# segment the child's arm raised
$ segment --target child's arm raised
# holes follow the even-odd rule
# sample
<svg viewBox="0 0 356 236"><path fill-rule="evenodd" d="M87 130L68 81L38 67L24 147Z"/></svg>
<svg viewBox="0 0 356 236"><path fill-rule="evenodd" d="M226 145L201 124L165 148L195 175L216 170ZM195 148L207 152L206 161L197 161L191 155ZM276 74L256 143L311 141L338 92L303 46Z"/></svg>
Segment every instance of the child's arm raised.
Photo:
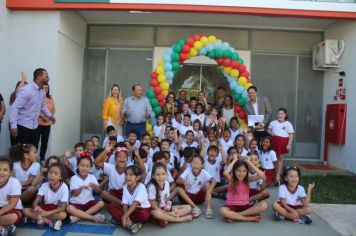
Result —
<svg viewBox="0 0 356 236"><path fill-rule="evenodd" d="M208 145L208 139L207 138L203 140L202 147L200 151L200 156L204 157L206 153L205 154L206 150L206 149Z"/></svg>
<svg viewBox="0 0 356 236"><path fill-rule="evenodd" d="M39 175L36 176L31 183L32 186L37 186L44 178L47 171L47 168L42 168Z"/></svg>
<svg viewBox="0 0 356 236"><path fill-rule="evenodd" d="M219 151L222 157L221 165L225 165L227 162L227 160L226 156L224 152L223 146L220 142L218 149L219 147Z"/></svg>
<svg viewBox="0 0 356 236"><path fill-rule="evenodd" d="M308 207L310 202L311 198L312 191L315 186L315 184L313 183L308 185L307 195L303 203L304 207Z"/></svg>
<svg viewBox="0 0 356 236"><path fill-rule="evenodd" d="M254 165L253 165L249 159L250 158L246 158L245 161L248 165L253 171L254 172L258 175L254 176L252 176L248 178L249 182L255 181L259 179L262 179L264 182L266 179L265 173L258 168Z"/></svg>
<svg viewBox="0 0 356 236"><path fill-rule="evenodd" d="M105 146L105 150L97 156L97 157L94 161L95 166L98 168L103 168L104 163L107 159L108 158L107 155L108 153L111 149L109 142L107 142L107 144Z"/></svg>
<svg viewBox="0 0 356 236"><path fill-rule="evenodd" d="M234 153L233 159L229 165L227 167L223 173L223 174L226 179L226 180L230 181L232 178L231 173L234 165L238 160L238 156L235 154Z"/></svg>
<svg viewBox="0 0 356 236"><path fill-rule="evenodd" d="M71 155L71 151L69 150L68 150L66 152L65 150L64 157L64 162L63 163L68 166L71 164L69 162L68 159Z"/></svg>

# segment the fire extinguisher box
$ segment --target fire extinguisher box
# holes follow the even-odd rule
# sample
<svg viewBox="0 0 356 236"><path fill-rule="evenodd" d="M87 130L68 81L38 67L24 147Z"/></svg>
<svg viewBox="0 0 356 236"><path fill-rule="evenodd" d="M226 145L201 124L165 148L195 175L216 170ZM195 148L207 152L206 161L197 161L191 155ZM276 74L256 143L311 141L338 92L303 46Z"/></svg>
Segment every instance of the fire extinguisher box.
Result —
<svg viewBox="0 0 356 236"><path fill-rule="evenodd" d="M328 104L327 107L326 113L325 134L325 138L326 142L337 144L345 144L346 130L346 117L347 105L345 104Z"/></svg>

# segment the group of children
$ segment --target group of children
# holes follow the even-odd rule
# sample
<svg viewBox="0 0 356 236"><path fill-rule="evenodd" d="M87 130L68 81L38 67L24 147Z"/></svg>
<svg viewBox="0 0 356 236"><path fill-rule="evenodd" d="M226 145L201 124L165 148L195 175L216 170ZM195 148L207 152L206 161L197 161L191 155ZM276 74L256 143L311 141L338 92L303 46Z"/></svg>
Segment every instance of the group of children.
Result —
<svg viewBox="0 0 356 236"><path fill-rule="evenodd" d="M227 199L225 203L218 211L227 222L242 221L260 222L262 213L269 207L264 200L270 196L265 186L279 183L280 167L277 158L291 147L281 147L277 145L290 145L290 134L294 132L291 124L286 128L281 127L286 117L286 110L279 109L277 123L272 122L269 128L272 135L264 137L259 145L250 130L240 130L236 116L231 118L228 126L225 118L216 119L212 107L212 117L203 119L207 127L202 130L198 112L197 117L191 124L191 114L180 114L183 121L179 121L178 116L169 122L162 116L157 117L158 122L154 129L154 138L145 133L139 141L134 131L129 133L126 140L117 135L114 126L106 127L107 135L101 147L99 136L94 136L84 143L76 143L74 155L67 151L62 162L57 156L48 157L43 167L37 162L37 151L33 145L19 144L10 148L9 158L0 158L0 235L11 234L19 222L36 223L40 226L45 225L60 231L63 220L68 219L71 224L83 219L101 223L106 223L105 216L98 212L106 206L111 216L110 223L129 229L133 233L137 233L143 223L151 220L163 227L170 222L190 222L202 213L200 204L205 203L206 207L204 214L209 220L215 216L212 207L214 197ZM310 184L306 193L303 187L299 185L300 173L296 167L285 167L281 180L284 184L280 185L278 199L272 206L278 220L288 219L301 223L311 223L309 202L314 184ZM275 147L272 142L282 134ZM288 141L283 140L287 132ZM94 192L101 197L95 197Z"/></svg>

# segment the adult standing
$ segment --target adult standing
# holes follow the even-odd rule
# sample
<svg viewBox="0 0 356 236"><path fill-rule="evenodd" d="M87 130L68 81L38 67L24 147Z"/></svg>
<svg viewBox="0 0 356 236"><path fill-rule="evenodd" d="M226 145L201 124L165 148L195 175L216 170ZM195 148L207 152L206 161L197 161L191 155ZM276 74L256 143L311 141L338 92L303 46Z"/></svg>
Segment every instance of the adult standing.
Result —
<svg viewBox="0 0 356 236"><path fill-rule="evenodd" d="M189 102L187 99L187 91L184 89L180 89L178 92L178 98L176 102L177 104L177 110L178 112L182 112L183 110L182 111L183 105L184 103Z"/></svg>
<svg viewBox="0 0 356 236"><path fill-rule="evenodd" d="M244 109L247 115L264 115L264 121L255 126L254 135L257 140L258 144L260 146L260 142L263 137L269 135L267 132L268 124L269 124L271 120L272 110L268 97L258 96L257 87L255 86L250 86L247 91L250 99L250 101L245 105Z"/></svg>
<svg viewBox="0 0 356 236"><path fill-rule="evenodd" d="M103 105L102 117L103 125L103 129L107 129L105 128L111 125L115 127L118 135L122 136L123 132L122 128L124 123L124 120L121 113L123 104L123 99L121 96L121 90L118 84L113 84L110 91L110 95L104 100Z"/></svg>
<svg viewBox="0 0 356 236"><path fill-rule="evenodd" d="M217 109L218 113L218 117L221 117L222 115L222 109L223 109L226 97L226 91L224 87L219 86L217 89L217 96L216 100L214 104L214 107Z"/></svg>
<svg viewBox="0 0 356 236"><path fill-rule="evenodd" d="M36 148L40 147L39 146L39 142L41 139L40 154L40 158L41 164L45 159L46 152L47 150L47 146L49 138L51 127L51 125L54 123L50 120L41 112L38 119L38 123L39 125L37 129L35 143ZM55 107L53 99L51 95L50 94L50 88L48 84L44 84L46 85L43 85L43 90L44 90L46 94L45 99L45 103L47 108L53 116L55 113Z"/></svg>
<svg viewBox="0 0 356 236"><path fill-rule="evenodd" d="M130 131L134 131L137 135L139 140L146 131L146 118L150 117L152 112L152 108L148 99L143 96L143 87L139 84L135 84L132 88L133 96L126 98L122 110L122 115L126 120L126 135L127 137Z"/></svg>
<svg viewBox="0 0 356 236"><path fill-rule="evenodd" d="M55 123L55 118L46 107L45 98L45 91L42 89L44 85L48 83L49 79L48 73L45 69L39 68L34 71L33 76L33 80L19 90L16 95L16 98L11 107L10 116L10 132L12 136L16 138L16 142L24 144L35 144L35 140L36 130L38 126L38 118L41 111L45 117Z"/></svg>
<svg viewBox="0 0 356 236"><path fill-rule="evenodd" d="M0 95L0 133L1 131L1 127L2 121L4 117L6 110L5 103L3 98L1 94Z"/></svg>

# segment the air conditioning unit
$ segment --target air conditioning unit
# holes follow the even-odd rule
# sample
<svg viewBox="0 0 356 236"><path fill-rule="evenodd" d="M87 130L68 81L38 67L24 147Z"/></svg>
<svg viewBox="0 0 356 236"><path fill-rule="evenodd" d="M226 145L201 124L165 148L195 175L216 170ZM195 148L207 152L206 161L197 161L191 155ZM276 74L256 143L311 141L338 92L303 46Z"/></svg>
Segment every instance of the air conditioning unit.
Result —
<svg viewBox="0 0 356 236"><path fill-rule="evenodd" d="M335 68L339 67L339 56L340 58L339 49L339 41L337 40L333 40L329 39L322 42L321 42L313 47L313 69L316 70L326 70L331 68Z"/></svg>

